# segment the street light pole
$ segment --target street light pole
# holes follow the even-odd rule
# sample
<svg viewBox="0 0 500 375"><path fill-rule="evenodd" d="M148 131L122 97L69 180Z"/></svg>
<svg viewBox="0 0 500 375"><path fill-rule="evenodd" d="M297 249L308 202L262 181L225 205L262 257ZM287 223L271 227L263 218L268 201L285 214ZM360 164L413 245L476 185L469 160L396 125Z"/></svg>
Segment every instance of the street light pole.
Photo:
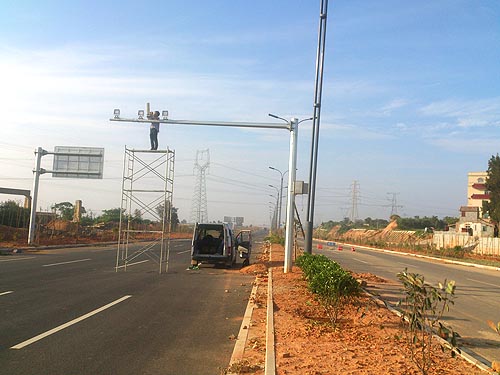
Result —
<svg viewBox="0 0 500 375"><path fill-rule="evenodd" d="M276 218L276 227L274 227L278 230L280 229L280 225L279 225L281 218L280 212L281 208L280 203L281 199L280 190L275 186L270 184L268 186L273 188L276 189L277 194L276 203L276 209L277 213Z"/></svg>
<svg viewBox="0 0 500 375"><path fill-rule="evenodd" d="M279 198L279 202L278 221L278 230L280 229L281 225L281 217L282 207L283 189L283 185L284 175L289 171L282 172L278 169L271 166L269 166L269 169L274 170L280 173L280 183Z"/></svg>
<svg viewBox="0 0 500 375"><path fill-rule="evenodd" d="M286 216L285 233L285 249L284 270L284 274L292 271L292 258L293 242L294 222L295 190L294 183L296 179L297 149L298 125L305 121L312 120L312 118L304 119L300 121L296 118L292 118L290 121L270 113L269 116L279 119L288 123L290 132L289 163L289 168L287 202Z"/></svg>
<svg viewBox="0 0 500 375"><path fill-rule="evenodd" d="M277 224L278 220L278 197L274 196L275 195L271 194L269 196L276 199L275 208L275 223L274 227L277 228L278 228Z"/></svg>
<svg viewBox="0 0 500 375"><path fill-rule="evenodd" d="M312 253L312 237L314 213L316 182L317 164L319 136L321 105L323 77L323 72L325 49L328 0L320 0L320 17L318 35L318 43L316 65L315 89L313 109L314 111L312 131L312 137L310 163L309 178L309 190L307 206L306 225L306 229L304 245L304 252L308 253Z"/></svg>

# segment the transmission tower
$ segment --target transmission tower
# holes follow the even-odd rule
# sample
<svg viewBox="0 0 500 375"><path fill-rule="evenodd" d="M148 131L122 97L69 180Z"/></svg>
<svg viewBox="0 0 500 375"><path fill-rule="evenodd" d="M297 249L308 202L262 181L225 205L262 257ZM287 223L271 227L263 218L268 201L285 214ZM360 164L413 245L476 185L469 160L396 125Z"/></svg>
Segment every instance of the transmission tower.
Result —
<svg viewBox="0 0 500 375"><path fill-rule="evenodd" d="M194 168L194 173L196 177L196 180L194 188L191 213L191 221L194 223L204 223L208 222L207 202L206 185L206 175L208 172L210 164L210 159L209 148L204 150L197 150Z"/></svg>
<svg viewBox="0 0 500 375"><path fill-rule="evenodd" d="M403 206L397 204L397 195L399 195L399 193L391 192L390 192L386 194L391 195L392 195L391 202L391 216L394 215L398 215L398 208L402 208Z"/></svg>
<svg viewBox="0 0 500 375"><path fill-rule="evenodd" d="M355 223L358 218L358 210L359 190L359 185L358 181L354 180L351 187L352 189L351 213L350 218L351 222Z"/></svg>

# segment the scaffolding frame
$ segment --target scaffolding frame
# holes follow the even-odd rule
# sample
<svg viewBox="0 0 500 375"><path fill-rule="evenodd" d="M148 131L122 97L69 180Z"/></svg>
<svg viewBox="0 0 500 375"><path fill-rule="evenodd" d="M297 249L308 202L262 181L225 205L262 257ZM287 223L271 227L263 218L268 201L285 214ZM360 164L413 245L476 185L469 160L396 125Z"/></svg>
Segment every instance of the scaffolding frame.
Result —
<svg viewBox="0 0 500 375"><path fill-rule="evenodd" d="M170 242L174 175L175 151L169 149L159 150L143 150L129 149L125 145L120 213L119 231L115 271L117 272L122 269L126 271L128 267L151 260L159 265L159 274L168 272L170 249ZM137 218L141 218L144 213L161 224L157 225L137 223ZM137 250L132 250L132 245L142 244Z"/></svg>

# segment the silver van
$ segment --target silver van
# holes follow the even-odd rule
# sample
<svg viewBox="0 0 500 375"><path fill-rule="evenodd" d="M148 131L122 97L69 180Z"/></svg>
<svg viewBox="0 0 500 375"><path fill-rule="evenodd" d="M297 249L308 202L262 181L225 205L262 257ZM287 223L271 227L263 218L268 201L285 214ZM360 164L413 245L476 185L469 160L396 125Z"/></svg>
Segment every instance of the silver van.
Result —
<svg viewBox="0 0 500 375"><path fill-rule="evenodd" d="M191 265L194 266L200 263L222 263L229 267L233 266L236 261L237 248L232 230L227 223L223 223L213 224L197 223L194 229L191 253Z"/></svg>

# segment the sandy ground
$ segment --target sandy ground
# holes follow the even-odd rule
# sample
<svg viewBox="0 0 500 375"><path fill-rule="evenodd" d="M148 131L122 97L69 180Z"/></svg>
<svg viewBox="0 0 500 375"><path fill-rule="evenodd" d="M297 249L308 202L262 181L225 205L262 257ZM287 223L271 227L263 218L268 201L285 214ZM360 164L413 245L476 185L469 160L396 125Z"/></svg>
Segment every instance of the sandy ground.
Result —
<svg viewBox="0 0 500 375"><path fill-rule="evenodd" d="M339 327L335 329L328 325L324 311L307 288L300 269L294 266L292 273L283 274L283 248L273 244L271 261L266 251L261 257L258 262L240 271L257 274L258 291L256 300L257 306L253 313L243 362L232 369L241 374L264 374L267 279L265 272L268 267L273 267L273 290L277 375L363 374L402 374L417 375L421 373L411 359L409 350L402 340L403 332L398 317L366 296L362 296L344 310ZM460 358L452 358L449 352L442 352L439 344L435 343L432 359L433 363L429 375L455 374L464 375L486 374ZM369 283L384 281L375 275L361 274L354 276Z"/></svg>

